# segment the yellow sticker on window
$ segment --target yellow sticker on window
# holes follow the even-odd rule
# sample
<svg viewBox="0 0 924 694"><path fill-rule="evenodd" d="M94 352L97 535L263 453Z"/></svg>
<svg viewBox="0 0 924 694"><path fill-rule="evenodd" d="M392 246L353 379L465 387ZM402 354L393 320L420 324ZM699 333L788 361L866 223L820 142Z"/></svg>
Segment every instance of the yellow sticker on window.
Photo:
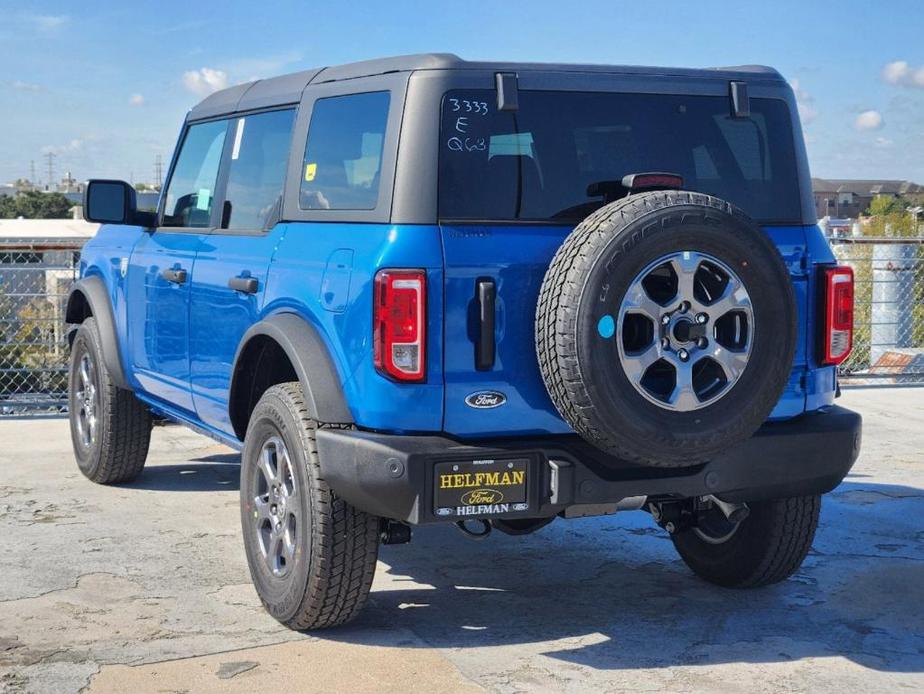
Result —
<svg viewBox="0 0 924 694"><path fill-rule="evenodd" d="M307 163L305 170L305 181L312 181L315 179L317 168L317 163Z"/></svg>

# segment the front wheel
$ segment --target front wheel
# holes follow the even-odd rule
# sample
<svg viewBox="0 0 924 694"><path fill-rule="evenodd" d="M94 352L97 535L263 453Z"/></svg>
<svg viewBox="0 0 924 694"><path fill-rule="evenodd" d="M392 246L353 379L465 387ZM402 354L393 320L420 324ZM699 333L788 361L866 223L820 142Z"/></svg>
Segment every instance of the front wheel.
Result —
<svg viewBox="0 0 924 694"><path fill-rule="evenodd" d="M72 443L78 467L85 476L94 482L105 485L126 482L136 478L143 470L147 456L153 419L146 405L136 398L131 391L119 388L113 384L104 362L99 330L94 318L89 317L78 328L72 347L69 371L69 415Z"/></svg>
<svg viewBox="0 0 924 694"><path fill-rule="evenodd" d="M310 419L299 383L284 383L268 389L255 408L248 427L242 459L240 494L244 546L253 583L267 611L282 624L297 630L319 629L346 623L360 612L370 591L376 565L380 536L379 519L352 507L333 492L322 477L315 439L316 423Z"/></svg>
<svg viewBox="0 0 924 694"><path fill-rule="evenodd" d="M700 577L712 583L726 587L743 588L764 586L787 579L800 567L811 546L817 526L822 498L818 495L750 503L750 514L739 523L730 523L715 505L696 526L671 535L674 545L684 562Z"/></svg>

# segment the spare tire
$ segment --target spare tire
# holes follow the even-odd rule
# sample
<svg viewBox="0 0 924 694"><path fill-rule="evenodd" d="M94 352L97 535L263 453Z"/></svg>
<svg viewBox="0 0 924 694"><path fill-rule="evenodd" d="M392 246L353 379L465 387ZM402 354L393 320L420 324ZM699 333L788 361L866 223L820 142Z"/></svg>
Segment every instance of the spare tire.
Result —
<svg viewBox="0 0 924 694"><path fill-rule="evenodd" d="M560 247L546 273L540 294L536 319L537 352L544 384L560 414L581 437L614 457L650 466L677 467L699 464L752 435L771 413L791 374L797 332L797 315L791 278L774 243L747 215L729 203L708 195L683 191L657 191L633 195L603 207L579 224Z"/></svg>

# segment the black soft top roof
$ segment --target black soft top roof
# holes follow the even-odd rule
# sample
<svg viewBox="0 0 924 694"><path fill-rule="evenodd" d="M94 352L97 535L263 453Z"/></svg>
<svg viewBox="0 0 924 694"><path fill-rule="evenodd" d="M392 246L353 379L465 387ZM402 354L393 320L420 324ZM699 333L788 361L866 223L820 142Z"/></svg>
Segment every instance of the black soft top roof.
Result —
<svg viewBox="0 0 924 694"><path fill-rule="evenodd" d="M307 70L276 77L239 84L214 93L195 106L190 112L189 119L205 118L252 109L299 102L303 90L309 85L352 79L390 73L424 70L476 70L506 72L587 73L711 78L715 79L784 82L782 76L773 68L755 65L715 68L682 68L545 63L467 61L448 53L434 53L391 57Z"/></svg>

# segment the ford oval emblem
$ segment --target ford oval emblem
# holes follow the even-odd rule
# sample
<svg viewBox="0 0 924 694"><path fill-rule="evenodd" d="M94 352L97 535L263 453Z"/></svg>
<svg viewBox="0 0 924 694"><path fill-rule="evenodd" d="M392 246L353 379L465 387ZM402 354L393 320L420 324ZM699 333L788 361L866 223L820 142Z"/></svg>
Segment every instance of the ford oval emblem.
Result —
<svg viewBox="0 0 924 694"><path fill-rule="evenodd" d="M490 409L499 407L505 404L507 399L503 393L495 391L480 391L468 395L465 399L465 403L472 408L481 409Z"/></svg>

